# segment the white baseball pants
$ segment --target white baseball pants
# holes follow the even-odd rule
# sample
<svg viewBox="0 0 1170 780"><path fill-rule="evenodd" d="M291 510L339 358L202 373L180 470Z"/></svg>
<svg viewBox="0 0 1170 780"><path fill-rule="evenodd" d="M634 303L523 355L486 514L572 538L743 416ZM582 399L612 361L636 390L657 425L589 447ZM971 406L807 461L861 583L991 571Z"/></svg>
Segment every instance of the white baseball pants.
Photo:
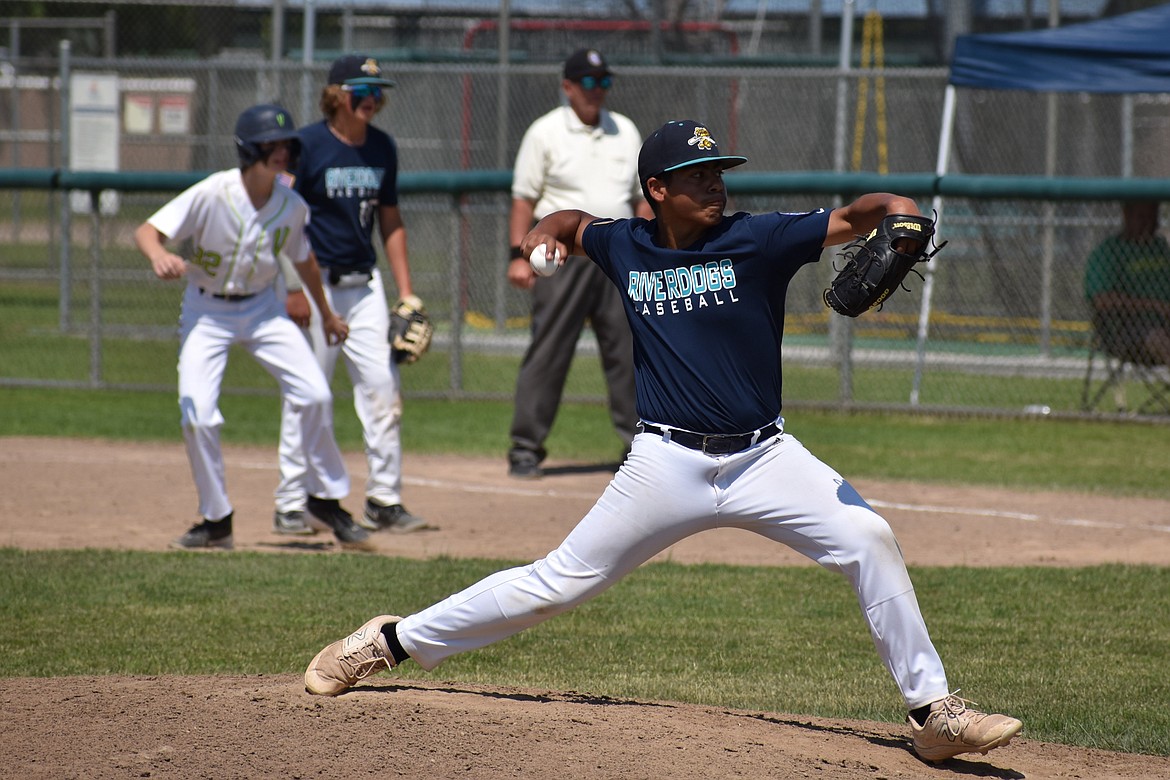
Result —
<svg viewBox="0 0 1170 780"><path fill-rule="evenodd" d="M404 649L425 669L433 669L449 656L497 642L598 595L648 559L680 540L704 530L723 527L742 528L788 546L830 570L843 574L853 587L879 655L896 682L910 710L949 695L944 667L929 637L898 545L888 525L841 476L810 453L787 432L734 455L710 456L664 440L663 436L644 432L635 437L631 453L597 503L557 548L536 563L497 573L397 624L397 635Z"/></svg>
<svg viewBox="0 0 1170 780"><path fill-rule="evenodd" d="M345 465L334 438L332 419L332 396L328 384L297 326L285 314L272 286L245 301L218 300L189 283L185 291L180 318L179 397L183 433L199 500L199 514L215 521L234 511L227 494L220 435L224 419L217 404L231 344L240 344L279 384L283 405L296 410L306 459L305 478L315 496L338 499L349 494L350 484Z"/></svg>
<svg viewBox="0 0 1170 780"><path fill-rule="evenodd" d="M392 361L389 340L389 309L380 272L375 268L369 283L351 287L323 285L329 305L349 326L349 337L340 345L326 345L320 317L310 298L313 319L307 332L318 363L328 379L332 379L339 356L343 357L354 391L354 407L362 429L368 469L364 495L387 507L401 502L401 453L400 426L402 411L398 367ZM305 458L298 435L303 426L297 424L297 410L284 403L279 448L280 482L275 492L275 506L278 511L304 510L306 501Z"/></svg>

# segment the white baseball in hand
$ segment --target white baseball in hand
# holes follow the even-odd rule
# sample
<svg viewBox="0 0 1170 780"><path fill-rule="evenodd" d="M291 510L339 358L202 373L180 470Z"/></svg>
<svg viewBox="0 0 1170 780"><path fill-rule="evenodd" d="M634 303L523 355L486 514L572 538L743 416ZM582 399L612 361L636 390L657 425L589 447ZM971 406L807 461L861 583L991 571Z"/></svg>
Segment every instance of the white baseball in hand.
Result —
<svg viewBox="0 0 1170 780"><path fill-rule="evenodd" d="M554 274L559 266L561 256L558 248L554 253L553 258L549 259L547 256L546 249L544 244L539 244L533 250L530 255L530 264L533 270L537 275L546 277Z"/></svg>

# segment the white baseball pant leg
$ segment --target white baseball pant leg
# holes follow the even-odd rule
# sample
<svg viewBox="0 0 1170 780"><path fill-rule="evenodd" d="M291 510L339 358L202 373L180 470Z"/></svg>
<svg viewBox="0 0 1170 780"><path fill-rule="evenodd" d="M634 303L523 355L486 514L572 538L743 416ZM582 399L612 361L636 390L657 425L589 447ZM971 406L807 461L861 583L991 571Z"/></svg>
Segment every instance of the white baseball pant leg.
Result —
<svg viewBox="0 0 1170 780"><path fill-rule="evenodd" d="M309 466L308 480L317 495L340 497L349 493L349 477L334 438L332 423L332 398L327 382L297 327L285 317L271 287L246 301L224 301L200 294L196 288L188 287L181 324L179 386L184 436L200 500L200 514L216 520L233 511L227 495L220 435L224 419L217 404L231 343L239 343L279 384L283 402L298 410ZM192 296L197 299L193 308L187 305Z"/></svg>
<svg viewBox="0 0 1170 780"><path fill-rule="evenodd" d="M368 284L351 287L324 285L329 306L349 325L349 336L341 345L327 346L316 309L309 333L315 354L328 379L332 378L339 355L343 357L354 391L354 407L362 428L368 471L365 496L387 506L401 503L401 450L400 429L402 410L398 367L393 363L388 339L389 310L380 273L375 269ZM276 507L283 511L303 507L305 491L299 484L299 475L304 469L296 439L295 410L282 407L281 441L279 450L281 482L276 491Z"/></svg>
<svg viewBox="0 0 1170 780"><path fill-rule="evenodd" d="M604 591L638 566L677 541L704 530L721 527L741 527L789 546L831 571L843 573L855 590L875 646L911 710L948 694L944 669L926 630L899 548L887 523L834 471L818 460L788 433L731 456L711 457L667 441L655 434L639 434L634 441L631 453L597 503L560 545L542 560L498 573L396 624L400 644L425 669L433 669L449 656L488 645L564 612Z"/></svg>

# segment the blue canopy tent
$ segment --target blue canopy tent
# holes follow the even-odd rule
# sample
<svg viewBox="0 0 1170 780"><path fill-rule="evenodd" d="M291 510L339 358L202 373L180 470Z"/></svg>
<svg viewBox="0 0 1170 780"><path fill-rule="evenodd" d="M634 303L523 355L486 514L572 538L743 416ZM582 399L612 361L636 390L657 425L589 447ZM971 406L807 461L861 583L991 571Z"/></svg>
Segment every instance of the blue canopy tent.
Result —
<svg viewBox="0 0 1170 780"><path fill-rule="evenodd" d="M976 34L957 37L944 102L936 171L941 176L947 172L952 142L957 88L996 90L1022 90L1035 92L1148 93L1170 93L1170 3L1096 21L1060 27L998 34ZM918 404L936 263L928 264L918 326L916 364L910 403ZM1132 161L1132 125L1128 123L1123 144L1123 159ZM1055 149L1055 112L1049 112L1048 149ZM932 205L942 220L942 197L936 196ZM1050 306L1045 289L1041 301L1042 311ZM1045 263L1051 263L1051 244L1047 241Z"/></svg>
<svg viewBox="0 0 1170 780"><path fill-rule="evenodd" d="M948 84L958 87L1049 92L1144 93L1170 91L1170 3L1153 8L1082 24L1013 33L958 36L956 42Z"/></svg>

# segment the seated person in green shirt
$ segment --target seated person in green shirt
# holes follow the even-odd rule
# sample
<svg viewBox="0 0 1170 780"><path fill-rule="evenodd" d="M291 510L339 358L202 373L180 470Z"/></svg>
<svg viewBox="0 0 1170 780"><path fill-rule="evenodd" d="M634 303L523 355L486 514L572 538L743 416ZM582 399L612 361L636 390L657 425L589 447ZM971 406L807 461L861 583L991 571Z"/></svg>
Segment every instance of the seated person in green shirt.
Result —
<svg viewBox="0 0 1170 780"><path fill-rule="evenodd" d="M1170 245L1159 233L1159 203L1155 201L1125 201L1123 205L1123 225L1120 233L1106 239L1091 252L1087 261L1084 285L1085 296L1091 307L1094 326L1108 352L1124 359L1145 364L1170 365Z"/></svg>

